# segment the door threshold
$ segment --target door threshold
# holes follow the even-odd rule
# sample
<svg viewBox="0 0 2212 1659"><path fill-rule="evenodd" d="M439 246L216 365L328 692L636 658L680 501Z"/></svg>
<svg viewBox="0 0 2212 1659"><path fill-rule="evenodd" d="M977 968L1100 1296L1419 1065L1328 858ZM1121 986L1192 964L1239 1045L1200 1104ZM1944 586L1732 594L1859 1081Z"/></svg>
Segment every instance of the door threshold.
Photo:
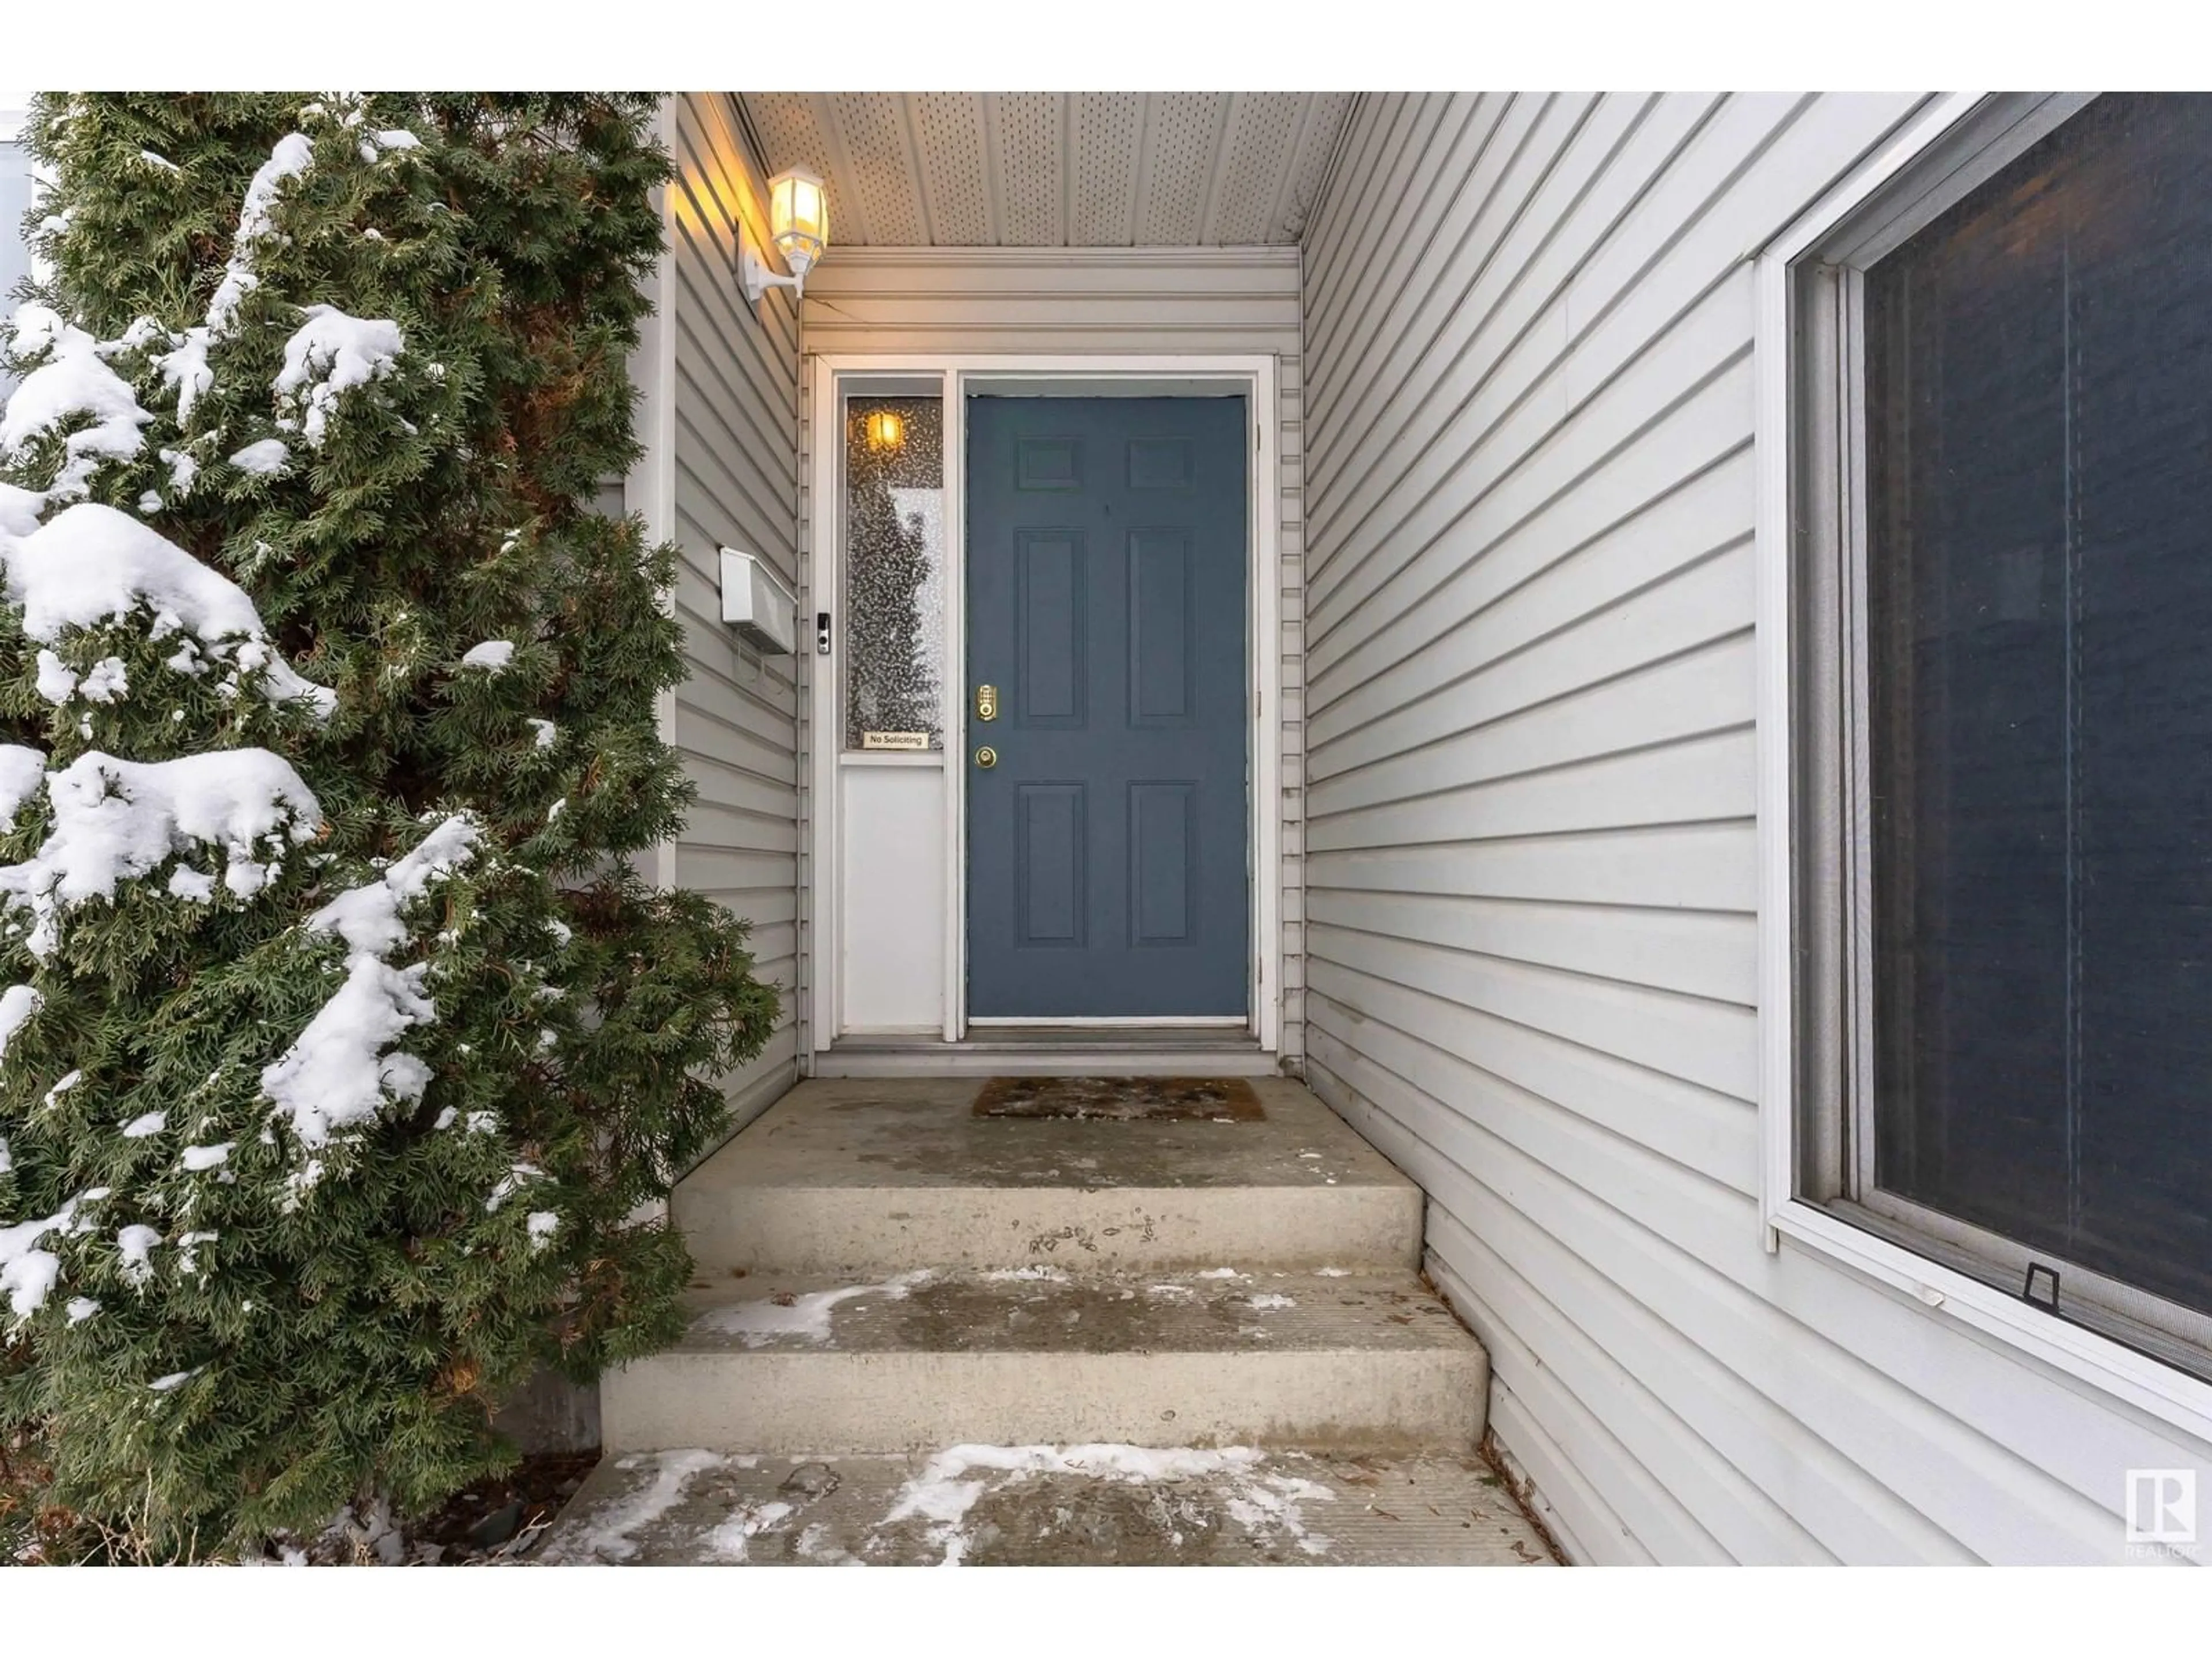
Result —
<svg viewBox="0 0 2212 1659"><path fill-rule="evenodd" d="M1026 1030L1112 1033L1119 1032L1206 1031L1218 1034L1249 1034L1250 1020L1245 1016L1164 1017L1134 1018L1062 1018L1018 1017L972 1017L967 1021L969 1037Z"/></svg>
<svg viewBox="0 0 2212 1659"><path fill-rule="evenodd" d="M1079 1075L1271 1076L1279 1072L1278 1056L1264 1050L1248 1030L1220 1028L1115 1028L1036 1026L992 1030L956 1042L909 1034L856 1034L838 1038L830 1049L814 1054L812 1073L820 1077L881 1078L908 1076Z"/></svg>
<svg viewBox="0 0 2212 1659"><path fill-rule="evenodd" d="M1238 1049L1257 1051L1258 1041L1244 1025L1188 1026L1092 1024L995 1025L973 1021L963 1041L949 1044L940 1036L925 1033L885 1032L848 1034L836 1039L833 1048L879 1049L887 1048L929 1052L963 1050L1023 1051L1053 1048Z"/></svg>

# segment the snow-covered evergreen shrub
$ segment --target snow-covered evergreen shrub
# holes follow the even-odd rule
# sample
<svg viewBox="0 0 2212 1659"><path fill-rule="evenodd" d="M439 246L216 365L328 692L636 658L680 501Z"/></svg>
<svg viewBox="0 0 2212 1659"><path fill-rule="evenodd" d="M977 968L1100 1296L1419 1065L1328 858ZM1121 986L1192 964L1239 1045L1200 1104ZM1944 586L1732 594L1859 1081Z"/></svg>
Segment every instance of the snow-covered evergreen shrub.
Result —
<svg viewBox="0 0 2212 1659"><path fill-rule="evenodd" d="M20 380L0 423L0 1437L34 1425L55 1474L49 1498L174 1552L315 1524L355 1498L426 1504L504 1462L489 1404L543 1360L581 1375L666 1339L689 1265L677 1237L639 1212L716 1134L723 1105L707 1077L758 1052L776 1002L752 977L740 926L696 896L653 890L631 858L676 832L690 797L654 707L682 674L678 628L659 603L672 555L587 503L635 455L625 368L659 229L649 194L668 166L649 136L650 99L623 96L137 94L42 98L30 142L53 176L35 239L52 279L17 309L3 343Z"/></svg>

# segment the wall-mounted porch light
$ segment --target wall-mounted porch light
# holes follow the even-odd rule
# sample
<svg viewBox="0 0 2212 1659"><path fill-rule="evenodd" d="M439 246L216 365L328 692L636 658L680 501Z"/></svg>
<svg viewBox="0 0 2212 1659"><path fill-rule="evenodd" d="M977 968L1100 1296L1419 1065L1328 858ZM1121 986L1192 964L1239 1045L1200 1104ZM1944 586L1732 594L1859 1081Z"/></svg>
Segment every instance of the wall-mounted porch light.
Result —
<svg viewBox="0 0 2212 1659"><path fill-rule="evenodd" d="M897 449L904 443L905 422L903 417L895 410L881 409L871 412L865 417L864 432L866 442L871 450L886 452Z"/></svg>
<svg viewBox="0 0 2212 1659"><path fill-rule="evenodd" d="M748 302L757 305L769 288L786 287L802 295L805 276L826 250L830 230L823 180L805 167L792 167L775 176L769 186L770 235L791 274L774 274L747 234L742 234L741 276Z"/></svg>

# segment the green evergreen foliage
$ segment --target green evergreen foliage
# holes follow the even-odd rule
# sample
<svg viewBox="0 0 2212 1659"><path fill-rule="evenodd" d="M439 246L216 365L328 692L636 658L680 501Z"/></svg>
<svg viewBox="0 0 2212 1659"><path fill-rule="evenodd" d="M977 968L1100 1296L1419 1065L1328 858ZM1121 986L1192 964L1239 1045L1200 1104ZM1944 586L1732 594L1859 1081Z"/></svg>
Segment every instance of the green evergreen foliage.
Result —
<svg viewBox="0 0 2212 1659"><path fill-rule="evenodd" d="M589 503L635 456L626 369L661 230L650 192L668 173L645 96L72 94L41 98L29 137L53 178L35 240L53 275L19 315L9 367L24 380L0 438L0 805L20 792L0 852L0 1445L32 1432L53 1474L44 1498L131 1533L159 1556L238 1547L376 1497L410 1510L512 1461L489 1424L492 1402L545 1362L581 1377L670 1339L689 1263L678 1237L639 1212L715 1140L726 1109L711 1078L759 1052L777 1005L751 974L741 924L696 895L653 889L635 861L679 829L690 793L656 724L656 698L684 677L679 628L660 603L674 555ZM234 583L260 621L226 630L191 568ZM164 577L142 531L195 562ZM101 405L103 363L137 410Z"/></svg>

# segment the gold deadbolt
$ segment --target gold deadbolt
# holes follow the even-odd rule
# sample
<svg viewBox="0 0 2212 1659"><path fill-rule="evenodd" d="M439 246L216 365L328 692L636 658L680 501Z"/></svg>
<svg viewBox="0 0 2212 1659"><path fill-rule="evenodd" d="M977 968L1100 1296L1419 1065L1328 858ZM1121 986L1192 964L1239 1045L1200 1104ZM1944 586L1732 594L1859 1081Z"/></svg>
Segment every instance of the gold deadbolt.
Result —
<svg viewBox="0 0 2212 1659"><path fill-rule="evenodd" d="M975 763L980 769L988 769L994 767L999 760L994 748L984 746L976 750Z"/></svg>
<svg viewBox="0 0 2212 1659"><path fill-rule="evenodd" d="M985 684L978 686L975 691L975 714L978 721L988 722L996 720L998 713L998 693L995 686Z"/></svg>

